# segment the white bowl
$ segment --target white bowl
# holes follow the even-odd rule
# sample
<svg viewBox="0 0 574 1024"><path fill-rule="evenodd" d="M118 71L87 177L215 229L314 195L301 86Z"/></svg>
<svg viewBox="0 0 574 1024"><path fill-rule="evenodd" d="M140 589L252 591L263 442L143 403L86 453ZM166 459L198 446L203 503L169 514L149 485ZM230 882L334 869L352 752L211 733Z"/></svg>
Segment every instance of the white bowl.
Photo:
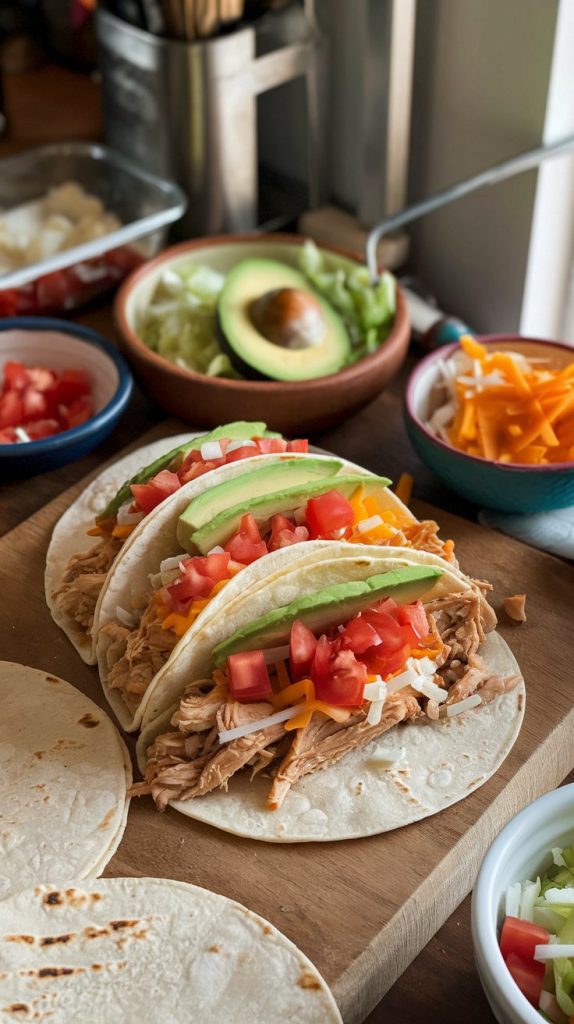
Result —
<svg viewBox="0 0 574 1024"><path fill-rule="evenodd" d="M513 980L501 955L498 942L498 932L505 915L505 894L510 884L542 875L552 864L551 848L574 845L574 784L569 784L543 796L527 807L509 822L492 845L483 862L473 891L471 925L475 959L479 975L486 997L499 1024L541 1024L542 1017L523 995Z"/></svg>

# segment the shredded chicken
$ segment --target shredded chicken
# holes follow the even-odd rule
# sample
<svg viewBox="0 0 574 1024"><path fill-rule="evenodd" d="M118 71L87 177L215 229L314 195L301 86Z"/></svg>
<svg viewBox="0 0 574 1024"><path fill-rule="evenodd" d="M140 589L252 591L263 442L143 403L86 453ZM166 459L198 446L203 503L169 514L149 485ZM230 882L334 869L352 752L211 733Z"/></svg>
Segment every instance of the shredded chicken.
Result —
<svg viewBox="0 0 574 1024"><path fill-rule="evenodd" d="M178 640L177 636L170 630L163 630L155 599L152 596L137 628L130 629L114 621L109 622L101 628L100 633L111 638L111 642L106 652L106 662L108 669L108 683L111 688L118 690L129 710L135 711L152 680L168 659Z"/></svg>
<svg viewBox="0 0 574 1024"><path fill-rule="evenodd" d="M507 692L513 689L521 679L520 675L515 675L506 677L492 676L481 657L477 654L472 654L469 658L468 665L460 680L450 688L446 704L458 703L479 690L483 703L490 703L497 694Z"/></svg>
<svg viewBox="0 0 574 1024"><path fill-rule="evenodd" d="M91 631L96 604L107 575L122 545L122 540L108 535L83 554L72 556L66 567L59 587L51 595L58 609L77 622L87 634Z"/></svg>
<svg viewBox="0 0 574 1024"><path fill-rule="evenodd" d="M525 622L527 617L526 616L525 609L526 595L524 594L516 594L504 598L503 603L505 611L509 618L513 621L519 623Z"/></svg>
<svg viewBox="0 0 574 1024"><path fill-rule="evenodd" d="M212 728L216 725L218 711L226 699L226 688L222 685L216 685L214 688L211 680L202 680L186 687L178 709L171 720L171 724L176 727L184 734L201 731Z"/></svg>

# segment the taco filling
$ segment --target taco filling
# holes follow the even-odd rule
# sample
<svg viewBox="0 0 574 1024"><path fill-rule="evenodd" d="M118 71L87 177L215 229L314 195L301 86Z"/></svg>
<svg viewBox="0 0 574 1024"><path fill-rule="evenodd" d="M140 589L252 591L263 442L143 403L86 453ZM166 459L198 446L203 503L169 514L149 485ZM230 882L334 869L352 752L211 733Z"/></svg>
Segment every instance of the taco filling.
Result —
<svg viewBox="0 0 574 1024"><path fill-rule="evenodd" d="M258 455L288 452L307 452L308 440L285 441L279 436L252 436L234 437L243 428L265 428L265 424L229 424L229 436L219 436L225 428L207 435L171 452L162 461L159 471L148 477L145 470L131 481L125 484L103 512L95 518L87 533L99 539L89 550L71 557L63 573L60 585L52 594L56 606L61 612L74 621L88 634L91 630L99 594L115 559L127 539L141 522L161 503L185 484L221 466Z"/></svg>
<svg viewBox="0 0 574 1024"><path fill-rule="evenodd" d="M349 497L326 482L323 492L301 504L301 494L297 495L298 506L275 514L246 513L238 517L239 523L230 535L206 554L187 557L183 553L164 560L157 574L150 577L150 592L137 598L132 609L116 609L116 621L109 622L99 631L110 640L106 653L109 686L119 692L130 711L135 711L156 673L166 662L179 639L184 636L213 598L233 576L267 554L280 548L315 540L325 540L381 546L420 549L439 555L455 565L453 542L438 538L438 525L433 521L418 522L409 514L401 514L400 507L388 509L377 494L386 488L386 482L375 477L341 476L341 486L346 485ZM191 539L198 546L210 536L212 532L198 531ZM232 508L225 516L232 526L234 517ZM144 610L137 626L138 606ZM284 491L283 504L289 504ZM252 471L250 480L258 474Z"/></svg>
<svg viewBox="0 0 574 1024"><path fill-rule="evenodd" d="M227 786L232 775L248 767L252 778L262 771L271 780L265 807L271 811L280 808L291 787L303 776L335 763L351 749L365 744L403 722L425 718L434 721L468 711L515 687L521 676L497 676L482 660L477 651L484 637L479 594L470 588L433 597L432 590L440 571L409 567L352 584L352 607L361 609L349 617L349 585L343 584L278 610L242 629L214 650L216 667L210 677L189 682L171 719L172 730L158 734L147 750L146 781L133 787L133 795L151 794L160 811L173 801L188 800ZM405 587L422 592L424 599L405 600Z"/></svg>

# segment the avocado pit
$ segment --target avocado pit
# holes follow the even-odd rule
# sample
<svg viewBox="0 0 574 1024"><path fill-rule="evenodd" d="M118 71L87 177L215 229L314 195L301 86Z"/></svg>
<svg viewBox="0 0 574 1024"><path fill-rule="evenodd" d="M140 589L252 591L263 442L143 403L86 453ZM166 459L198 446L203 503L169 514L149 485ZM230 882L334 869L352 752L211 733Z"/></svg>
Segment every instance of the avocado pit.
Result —
<svg viewBox="0 0 574 1024"><path fill-rule="evenodd" d="M270 342L280 347L294 350L311 348L321 344L327 331L327 325L319 302L308 292L302 289L290 287L282 287L268 291L252 302L249 309L250 319L257 330Z"/></svg>

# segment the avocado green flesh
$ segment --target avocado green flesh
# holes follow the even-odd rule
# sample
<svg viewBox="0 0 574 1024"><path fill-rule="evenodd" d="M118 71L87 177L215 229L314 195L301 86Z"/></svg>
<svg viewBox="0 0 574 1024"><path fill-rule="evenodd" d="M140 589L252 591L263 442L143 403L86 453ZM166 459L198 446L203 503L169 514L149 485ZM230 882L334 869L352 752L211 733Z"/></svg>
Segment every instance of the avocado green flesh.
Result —
<svg viewBox="0 0 574 1024"><path fill-rule="evenodd" d="M225 343L236 362L267 378L288 381L306 380L336 373L345 364L351 353L351 342L343 321L332 305L311 287L304 275L290 265L270 259L249 259L241 262L228 274L218 301L218 323ZM268 291L291 287L311 294L320 307L326 326L325 335L319 344L300 349L290 349L270 342L252 323L250 310L253 303Z"/></svg>
<svg viewBox="0 0 574 1024"><path fill-rule="evenodd" d="M266 530L273 515L291 512L302 506L311 498L332 490L335 490L349 498L359 486L363 485L368 495L383 492L391 481L386 478L355 475L342 475L316 481L305 486L294 487L235 505L226 509L199 529L190 533L178 532L178 539L184 548L189 551L197 549L204 555L213 547L227 542L239 528L242 516L248 513L253 515L260 529Z"/></svg>
<svg viewBox="0 0 574 1024"><path fill-rule="evenodd" d="M215 665L221 665L230 654L246 650L265 649L287 643L293 622L298 618L317 635L329 628L340 624L345 625L352 617L385 597L391 597L400 604L408 604L420 598L431 589L442 574L439 569L427 566L409 566L373 576L366 580L333 585L313 595L297 599L288 605L275 609L239 630L214 649Z"/></svg>
<svg viewBox="0 0 574 1024"><path fill-rule="evenodd" d="M194 438L189 442L171 450L147 466L138 471L134 476L124 483L102 513L98 514L97 521L101 521L115 515L120 507L132 497L130 489L130 485L145 483L172 463L176 456L181 455L183 459L190 451L199 449L207 442L218 440L222 438L237 439L250 438L262 436L280 436L275 433L268 431L265 423L237 421L232 423L223 425L204 435Z"/></svg>
<svg viewBox="0 0 574 1024"><path fill-rule="evenodd" d="M323 458L293 458L287 455L278 457L281 461L272 461L268 466L254 469L208 489L194 499L180 516L177 529L178 542L186 549L191 542L193 532L210 523L218 516L229 508L241 505L242 508L251 501L287 488L301 487L326 478L331 478L343 468L340 460Z"/></svg>

